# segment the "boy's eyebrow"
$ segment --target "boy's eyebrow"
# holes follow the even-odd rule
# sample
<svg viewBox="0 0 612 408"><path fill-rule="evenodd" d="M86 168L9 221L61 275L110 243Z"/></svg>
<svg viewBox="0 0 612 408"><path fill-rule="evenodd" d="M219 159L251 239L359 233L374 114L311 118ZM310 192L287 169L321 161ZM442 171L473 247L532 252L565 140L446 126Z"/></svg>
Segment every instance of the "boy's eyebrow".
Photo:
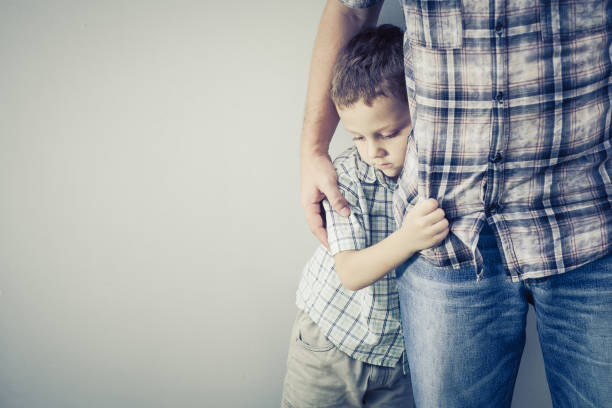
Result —
<svg viewBox="0 0 612 408"><path fill-rule="evenodd" d="M380 134L380 132L384 130L388 130L388 128L392 128L393 130L397 130L406 126L404 123L400 123L402 124L391 124L383 126L373 132L376 134ZM344 129L348 132L356 134L360 134L360 132L357 132L350 129L345 126L344 125Z"/></svg>

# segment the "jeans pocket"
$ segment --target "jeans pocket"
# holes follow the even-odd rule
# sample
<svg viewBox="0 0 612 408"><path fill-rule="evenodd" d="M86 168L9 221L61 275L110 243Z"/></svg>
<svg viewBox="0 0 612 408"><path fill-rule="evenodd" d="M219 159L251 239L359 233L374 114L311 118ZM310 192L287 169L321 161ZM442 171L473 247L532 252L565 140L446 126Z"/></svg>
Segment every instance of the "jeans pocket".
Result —
<svg viewBox="0 0 612 408"><path fill-rule="evenodd" d="M541 0L539 9L542 40L546 42L555 39L565 41L595 32L605 30L607 25L606 18L605 2L601 0Z"/></svg>
<svg viewBox="0 0 612 408"><path fill-rule="evenodd" d="M463 26L461 8L461 0L402 0L402 4L406 23L406 31L405 35L411 44L436 49L454 49L462 47L463 39Z"/></svg>

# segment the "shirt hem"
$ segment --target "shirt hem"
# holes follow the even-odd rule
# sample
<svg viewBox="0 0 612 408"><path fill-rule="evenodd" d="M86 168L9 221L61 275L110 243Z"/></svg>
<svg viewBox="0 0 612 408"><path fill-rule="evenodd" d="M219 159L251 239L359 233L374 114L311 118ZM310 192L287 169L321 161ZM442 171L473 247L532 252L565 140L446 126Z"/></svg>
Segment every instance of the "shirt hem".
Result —
<svg viewBox="0 0 612 408"><path fill-rule="evenodd" d="M393 368L401 361L404 350L402 352L399 356L390 356L382 358L373 358L369 359L355 354L359 353L359 351L351 348L339 345L332 339L327 339L339 350L350 357L356 360L373 365ZM317 326L320 330L324 330L315 319L315 317L311 315L310 311L306 310L305 305L300 305L300 301L296 300L296 306L309 316ZM386 360L390 362L388 364L381 360Z"/></svg>
<svg viewBox="0 0 612 408"><path fill-rule="evenodd" d="M551 269L537 271L523 272L517 275L509 275L508 278L511 282L519 282L524 281L528 279L536 279L547 278L553 276L560 275L574 270L605 257L610 255L610 251L609 247L599 254L585 262L570 266L564 268L560 270L549 270Z"/></svg>

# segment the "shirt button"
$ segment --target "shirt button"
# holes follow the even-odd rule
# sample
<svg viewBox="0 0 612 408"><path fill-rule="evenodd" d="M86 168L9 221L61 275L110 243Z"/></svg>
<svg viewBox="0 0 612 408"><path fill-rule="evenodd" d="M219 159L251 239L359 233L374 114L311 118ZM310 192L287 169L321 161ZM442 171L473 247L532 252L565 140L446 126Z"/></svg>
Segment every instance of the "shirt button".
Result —
<svg viewBox="0 0 612 408"><path fill-rule="evenodd" d="M498 163L502 161L503 157L503 155L499 152L497 152L493 158L491 160L492 163Z"/></svg>
<svg viewBox="0 0 612 408"><path fill-rule="evenodd" d="M495 99L499 104L503 104L504 99L503 94L504 93L500 92L496 95Z"/></svg>
<svg viewBox="0 0 612 408"><path fill-rule="evenodd" d="M503 32L503 24L501 20L497 21L495 29L495 30L498 36L501 36Z"/></svg>

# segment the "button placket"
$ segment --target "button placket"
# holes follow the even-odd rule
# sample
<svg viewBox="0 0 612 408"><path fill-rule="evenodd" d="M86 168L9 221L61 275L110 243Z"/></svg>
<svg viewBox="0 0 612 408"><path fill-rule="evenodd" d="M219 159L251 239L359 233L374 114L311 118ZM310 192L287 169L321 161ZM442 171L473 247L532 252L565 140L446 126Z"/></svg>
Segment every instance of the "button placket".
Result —
<svg viewBox="0 0 612 408"><path fill-rule="evenodd" d="M504 154L504 137L507 124L505 120L508 113L507 108L510 106L506 103L508 98L507 91L507 55L506 48L508 44L506 36L508 27L506 23L505 8L505 4L504 0L495 0L495 6L498 11L493 28L494 30L493 34L496 38L495 44L496 66L494 85L496 93L493 94L493 108L495 112L496 122L495 133L491 141L489 160L490 166L488 174L489 178L488 183L491 189L487 197L485 208L486 217L491 217L499 214L502 210L502 205L500 204L504 169L503 163L505 159Z"/></svg>
<svg viewBox="0 0 612 408"><path fill-rule="evenodd" d="M503 104L504 102L504 96L502 91L498 92L495 98L495 99L499 104Z"/></svg>
<svg viewBox="0 0 612 408"><path fill-rule="evenodd" d="M494 203L487 208L488 213L492 215L497 213L499 211L500 207L498 204Z"/></svg>
<svg viewBox="0 0 612 408"><path fill-rule="evenodd" d="M496 24L495 29L496 34L500 37L503 35L503 31L504 27L502 20L498 20Z"/></svg>

